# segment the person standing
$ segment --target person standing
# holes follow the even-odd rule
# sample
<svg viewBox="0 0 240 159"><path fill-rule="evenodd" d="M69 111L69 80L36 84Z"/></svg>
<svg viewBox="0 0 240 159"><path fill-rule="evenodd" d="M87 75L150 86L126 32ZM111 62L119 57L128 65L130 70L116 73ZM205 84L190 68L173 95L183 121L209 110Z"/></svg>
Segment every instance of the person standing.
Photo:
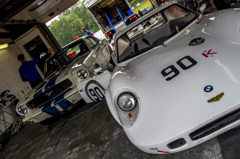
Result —
<svg viewBox="0 0 240 159"><path fill-rule="evenodd" d="M93 35L93 33L88 30L87 31L85 27L82 27L82 31L86 33L86 35Z"/></svg>
<svg viewBox="0 0 240 159"><path fill-rule="evenodd" d="M139 10L138 9L138 14L141 18L143 16L142 12Z"/></svg>
<svg viewBox="0 0 240 159"><path fill-rule="evenodd" d="M36 87L39 83L43 81L43 80L36 67L37 63L38 65L38 60L33 60L27 61L24 55L23 54L19 54L17 57L17 58L21 63L21 65L19 69L19 73L21 77L24 82L28 81L30 84L32 88Z"/></svg>

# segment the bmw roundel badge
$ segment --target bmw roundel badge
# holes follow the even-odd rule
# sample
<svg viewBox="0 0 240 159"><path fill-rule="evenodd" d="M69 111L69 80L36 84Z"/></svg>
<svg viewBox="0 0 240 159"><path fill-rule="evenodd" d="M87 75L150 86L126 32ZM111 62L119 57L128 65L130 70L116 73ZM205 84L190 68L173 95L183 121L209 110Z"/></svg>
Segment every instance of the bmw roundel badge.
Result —
<svg viewBox="0 0 240 159"><path fill-rule="evenodd" d="M213 90L213 86L209 85L208 84L205 88L204 86L204 91L207 92L211 92Z"/></svg>

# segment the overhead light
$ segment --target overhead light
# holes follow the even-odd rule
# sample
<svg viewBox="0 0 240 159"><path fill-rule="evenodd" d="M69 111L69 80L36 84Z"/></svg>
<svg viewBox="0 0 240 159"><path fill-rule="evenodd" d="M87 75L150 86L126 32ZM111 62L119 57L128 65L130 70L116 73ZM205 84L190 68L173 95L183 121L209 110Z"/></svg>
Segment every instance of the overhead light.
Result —
<svg viewBox="0 0 240 159"><path fill-rule="evenodd" d="M28 10L30 11L33 11L45 3L47 0L42 0L40 1L32 7Z"/></svg>
<svg viewBox="0 0 240 159"><path fill-rule="evenodd" d="M8 43L4 43L6 44L2 44L0 45L0 49L3 49L8 48Z"/></svg>

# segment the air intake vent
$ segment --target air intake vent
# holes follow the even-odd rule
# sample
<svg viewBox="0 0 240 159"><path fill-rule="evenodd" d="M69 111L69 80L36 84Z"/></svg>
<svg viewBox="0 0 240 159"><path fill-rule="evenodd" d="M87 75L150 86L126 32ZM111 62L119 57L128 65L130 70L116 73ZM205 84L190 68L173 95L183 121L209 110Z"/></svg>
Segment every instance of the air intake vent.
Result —
<svg viewBox="0 0 240 159"><path fill-rule="evenodd" d="M175 149L182 146L186 144L186 141L182 138L179 139L172 142L167 145L170 149Z"/></svg>
<svg viewBox="0 0 240 159"><path fill-rule="evenodd" d="M237 110L223 117L218 119L219 120L216 120L209 124L193 132L189 135L192 140L197 140L202 138L213 133L218 130L236 121L240 119L240 109Z"/></svg>

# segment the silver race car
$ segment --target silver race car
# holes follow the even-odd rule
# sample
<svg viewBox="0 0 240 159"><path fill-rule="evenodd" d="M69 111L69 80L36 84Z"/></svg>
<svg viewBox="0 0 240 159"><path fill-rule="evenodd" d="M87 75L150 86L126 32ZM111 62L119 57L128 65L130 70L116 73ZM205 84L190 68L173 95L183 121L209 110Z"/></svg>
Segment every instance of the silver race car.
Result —
<svg viewBox="0 0 240 159"><path fill-rule="evenodd" d="M133 23L126 28L115 35L115 50L112 56L113 60L117 66L114 71L111 77L110 83L106 91L106 98L108 106L113 116L123 128L126 134L132 143L140 149L148 153L159 154L165 154L178 152L195 146L235 127L240 125L240 51L240 22L239 17L240 13L240 9L232 9L224 10L205 15L198 14L174 2L166 2L165 4ZM205 10L203 5L201 11Z"/></svg>
<svg viewBox="0 0 240 159"><path fill-rule="evenodd" d="M23 121L28 121L32 123L40 122L47 123L45 119L47 119L62 111L69 108L76 103L82 99L82 98L78 91L77 87L77 83L92 78L96 74L98 69L104 70L108 69L110 58L111 50L106 40L100 40L92 36L85 36L70 43L62 49L62 51L53 55L53 56L46 60L44 74L47 80L35 88L24 98L19 102L16 108L17 112L21 115L24 116Z"/></svg>

